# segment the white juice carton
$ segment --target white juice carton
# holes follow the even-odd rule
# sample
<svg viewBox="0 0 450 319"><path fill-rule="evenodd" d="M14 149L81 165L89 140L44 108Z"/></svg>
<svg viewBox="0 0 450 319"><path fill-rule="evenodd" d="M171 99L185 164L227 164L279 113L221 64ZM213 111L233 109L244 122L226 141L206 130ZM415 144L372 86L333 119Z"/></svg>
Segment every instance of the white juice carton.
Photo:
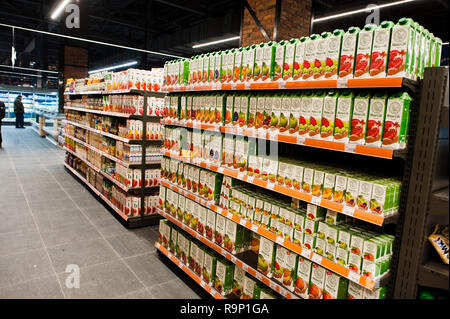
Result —
<svg viewBox="0 0 450 319"><path fill-rule="evenodd" d="M301 297L305 299L308 298L309 292L309 286L311 274L312 266L312 262L300 256L298 259L296 279L294 287L294 292Z"/></svg>
<svg viewBox="0 0 450 319"><path fill-rule="evenodd" d="M390 21L384 21L375 29L374 34L373 45L371 57L370 72L370 76L375 78L386 77L388 68L388 61L389 51L391 36L391 31L394 24Z"/></svg>
<svg viewBox="0 0 450 319"><path fill-rule="evenodd" d="M366 130L368 119L370 98L370 94L367 92L362 92L355 97L354 104L352 120L349 140L351 144L365 145Z"/></svg>
<svg viewBox="0 0 450 319"><path fill-rule="evenodd" d="M329 36L326 55L324 71L324 79L331 80L336 80L338 77L339 65L340 59L340 55L344 33L343 30L338 29L333 31L333 33Z"/></svg>
<svg viewBox="0 0 450 319"><path fill-rule="evenodd" d="M368 24L359 32L359 36L357 48L357 52L355 66L354 78L366 78L370 76L369 72L370 68L370 59L372 50L374 31L377 26L372 24Z"/></svg>
<svg viewBox="0 0 450 319"><path fill-rule="evenodd" d="M340 56L339 73L339 78L344 79L353 78L356 51L358 36L360 29L357 27L350 27L347 32L343 36L342 43L342 47Z"/></svg>
<svg viewBox="0 0 450 319"><path fill-rule="evenodd" d="M419 50L420 46L420 31L416 34L417 30L413 27L415 23L411 19L402 18L398 22L392 29L392 33L387 74L388 77L404 77L415 78L415 74L417 67L416 61L418 61L420 54Z"/></svg>
<svg viewBox="0 0 450 319"><path fill-rule="evenodd" d="M312 267L310 283L309 294L309 299L323 299L323 295L325 286L326 273L326 269L316 264L313 264Z"/></svg>

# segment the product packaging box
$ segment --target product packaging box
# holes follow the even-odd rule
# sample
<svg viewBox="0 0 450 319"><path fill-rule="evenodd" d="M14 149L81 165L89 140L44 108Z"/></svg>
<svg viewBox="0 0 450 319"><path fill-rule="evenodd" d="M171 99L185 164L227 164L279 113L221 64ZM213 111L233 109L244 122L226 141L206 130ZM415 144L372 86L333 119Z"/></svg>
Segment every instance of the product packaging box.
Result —
<svg viewBox="0 0 450 319"><path fill-rule="evenodd" d="M270 278L272 277L273 270L275 258L275 243L270 240L264 237L260 237L260 242L258 259L257 270L265 275Z"/></svg>
<svg viewBox="0 0 450 319"><path fill-rule="evenodd" d="M214 289L223 296L227 295L227 294L231 293L233 284L234 269L235 265L226 260L220 259L222 260L217 260L216 268L215 281Z"/></svg>

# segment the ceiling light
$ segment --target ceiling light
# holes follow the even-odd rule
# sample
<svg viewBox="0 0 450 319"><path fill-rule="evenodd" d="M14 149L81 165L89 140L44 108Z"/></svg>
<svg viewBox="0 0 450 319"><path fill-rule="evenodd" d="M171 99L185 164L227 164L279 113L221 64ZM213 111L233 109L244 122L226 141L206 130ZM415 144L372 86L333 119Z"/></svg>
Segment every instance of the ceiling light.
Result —
<svg viewBox="0 0 450 319"><path fill-rule="evenodd" d="M375 9L379 9L387 7L399 5L407 3L414 1L415 0L401 0L403 1L399 1L380 5L376 5L372 6L369 8L365 8L346 12L315 19L313 19L311 23L314 23L324 21L354 14L358 13L371 11Z"/></svg>
<svg viewBox="0 0 450 319"><path fill-rule="evenodd" d="M100 69L91 71L89 71L89 74L96 73L100 72L113 70L130 66L135 65L139 62L135 61L132 61L132 62L125 63L120 65L113 66Z"/></svg>
<svg viewBox="0 0 450 319"><path fill-rule="evenodd" d="M192 46L193 49L198 48L208 46L215 44L226 42L227 42L240 39L240 36L237 36L233 37L220 40L209 42L202 44Z"/></svg>
<svg viewBox="0 0 450 319"><path fill-rule="evenodd" d="M71 0L63 0L60 4L55 10L52 14L51 17L52 20L55 20L61 13Z"/></svg>

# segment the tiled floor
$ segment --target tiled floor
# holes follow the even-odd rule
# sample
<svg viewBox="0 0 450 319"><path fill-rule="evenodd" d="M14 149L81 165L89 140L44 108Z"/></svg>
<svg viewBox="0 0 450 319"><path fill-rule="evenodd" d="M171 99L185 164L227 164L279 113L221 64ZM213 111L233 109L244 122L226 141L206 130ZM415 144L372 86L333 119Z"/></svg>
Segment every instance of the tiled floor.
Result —
<svg viewBox="0 0 450 319"><path fill-rule="evenodd" d="M3 148L0 152L0 298L130 298L195 299L205 296L192 281L169 262L157 255L154 244L157 239L157 226L148 227L135 230L126 229L114 215L104 206L63 167L65 152L39 136L29 128L21 130L3 126ZM80 269L80 288L67 288L66 281L70 273L66 273L67 265L78 265Z"/></svg>

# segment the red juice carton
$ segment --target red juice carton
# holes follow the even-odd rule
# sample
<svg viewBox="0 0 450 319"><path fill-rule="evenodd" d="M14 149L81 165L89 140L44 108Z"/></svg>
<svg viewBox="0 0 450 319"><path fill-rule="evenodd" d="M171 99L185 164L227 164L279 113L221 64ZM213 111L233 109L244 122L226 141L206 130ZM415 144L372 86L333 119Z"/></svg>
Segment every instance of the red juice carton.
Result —
<svg viewBox="0 0 450 319"><path fill-rule="evenodd" d="M313 80L320 80L324 79L324 75L326 71L325 69L327 60L328 46L329 40L332 34L328 32L323 32L320 37L316 39L317 43L316 46L316 50L314 62L313 73Z"/></svg>
<svg viewBox="0 0 450 319"><path fill-rule="evenodd" d="M374 31L377 26L372 24L368 24L360 31L358 40L356 60L355 67L354 78L362 78L369 77L370 63L370 59L372 50Z"/></svg>
<svg viewBox="0 0 450 319"><path fill-rule="evenodd" d="M312 80L313 78L315 65L316 53L318 41L320 39L320 35L316 34L314 34L307 38L305 40L305 46L303 64L302 79L305 80Z"/></svg>
<svg viewBox="0 0 450 319"><path fill-rule="evenodd" d="M391 33L394 23L390 21L384 21L375 29L374 34L373 46L372 51L370 69L370 76L378 78L381 77L386 77L388 68L388 62L389 50L391 38Z"/></svg>
<svg viewBox="0 0 450 319"><path fill-rule="evenodd" d="M355 61L356 51L358 39L358 35L361 30L357 27L350 27L347 32L343 35L341 52L340 53L339 78L344 79L353 78Z"/></svg>
<svg viewBox="0 0 450 319"><path fill-rule="evenodd" d="M383 147L394 149L404 149L406 146L409 118L411 98L407 92L393 94L388 100L386 110L382 142Z"/></svg>
<svg viewBox="0 0 450 319"><path fill-rule="evenodd" d="M306 91L302 96L301 106L301 110L299 120L298 129L299 135L305 135L309 133L310 127L310 120L312 104L313 93L310 91Z"/></svg>
<svg viewBox="0 0 450 319"><path fill-rule="evenodd" d="M384 129L384 122L386 109L387 95L384 93L378 93L372 97L370 101L368 122L367 126L366 139L366 144L371 146L380 147L382 143L382 136Z"/></svg>

